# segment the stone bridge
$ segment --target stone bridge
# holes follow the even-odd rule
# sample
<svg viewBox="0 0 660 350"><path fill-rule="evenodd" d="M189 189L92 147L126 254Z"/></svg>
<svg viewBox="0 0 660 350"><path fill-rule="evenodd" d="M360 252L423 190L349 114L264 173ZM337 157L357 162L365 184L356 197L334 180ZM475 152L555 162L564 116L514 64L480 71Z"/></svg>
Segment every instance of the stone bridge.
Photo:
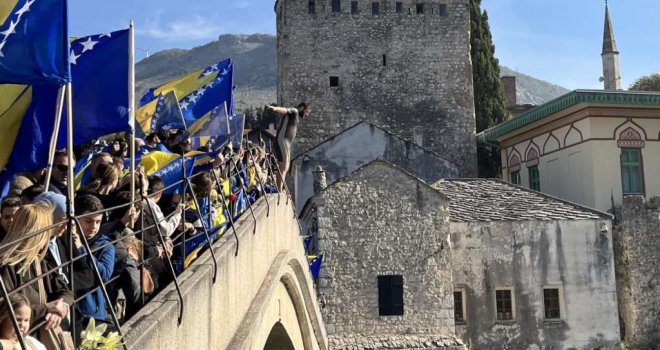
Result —
<svg viewBox="0 0 660 350"><path fill-rule="evenodd" d="M130 349L296 349L327 350L327 338L303 246L301 242L299 226L294 216L294 210L291 200L287 201L285 196L268 195L268 204L263 197L253 205L256 224L248 210L236 223L238 238L238 252L235 238L230 229L213 247L217 262L217 273L215 283L213 261L209 250L178 278L184 302L181 323L178 324L180 303L174 284L170 285L149 303L123 327L124 338Z"/></svg>

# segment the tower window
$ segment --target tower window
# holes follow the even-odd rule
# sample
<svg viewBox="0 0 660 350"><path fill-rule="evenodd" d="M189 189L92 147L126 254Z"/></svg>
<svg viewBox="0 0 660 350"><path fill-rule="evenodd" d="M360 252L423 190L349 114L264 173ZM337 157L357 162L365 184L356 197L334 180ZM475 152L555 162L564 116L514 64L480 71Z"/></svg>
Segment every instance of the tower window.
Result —
<svg viewBox="0 0 660 350"><path fill-rule="evenodd" d="M416 13L419 14L424 14L424 4L422 3L417 3L416 6Z"/></svg>
<svg viewBox="0 0 660 350"><path fill-rule="evenodd" d="M466 322L465 315L465 295L463 290L454 290L454 313L455 323L460 324Z"/></svg>
<svg viewBox="0 0 660 350"><path fill-rule="evenodd" d="M382 65L385 66L387 65L387 58L385 54L383 54L382 57Z"/></svg>
<svg viewBox="0 0 660 350"><path fill-rule="evenodd" d="M332 13L340 13L341 11L341 1L339 0L332 0L331 5L331 9Z"/></svg>
<svg viewBox="0 0 660 350"><path fill-rule="evenodd" d="M440 4L438 10L438 15L441 16L445 16L447 11L447 5L445 4Z"/></svg>
<svg viewBox="0 0 660 350"><path fill-rule="evenodd" d="M372 15L374 15L375 16L380 14L380 3L378 2L372 2Z"/></svg>
<svg viewBox="0 0 660 350"><path fill-rule="evenodd" d="M358 14L358 2L356 1L352 1L351 4L351 14Z"/></svg>
<svg viewBox="0 0 660 350"><path fill-rule="evenodd" d="M403 11L403 3L401 2L396 2L395 5L395 12L399 14L401 14Z"/></svg>
<svg viewBox="0 0 660 350"><path fill-rule="evenodd" d="M384 316L399 315L403 315L403 280L401 275L387 275L385 276L378 276L378 289L379 315Z"/></svg>
<svg viewBox="0 0 660 350"><path fill-rule="evenodd" d="M309 1L308 4L308 14L314 14L316 13L315 2L316 1Z"/></svg>
<svg viewBox="0 0 660 350"><path fill-rule="evenodd" d="M338 87L339 85L339 77L335 76L330 76L329 79L330 87Z"/></svg>

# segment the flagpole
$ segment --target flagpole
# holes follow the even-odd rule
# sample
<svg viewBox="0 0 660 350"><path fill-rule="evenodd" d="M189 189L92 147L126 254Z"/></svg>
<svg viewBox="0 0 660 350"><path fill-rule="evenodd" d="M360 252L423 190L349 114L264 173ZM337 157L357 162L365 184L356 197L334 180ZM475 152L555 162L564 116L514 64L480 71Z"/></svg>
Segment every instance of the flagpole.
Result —
<svg viewBox="0 0 660 350"><path fill-rule="evenodd" d="M229 144L231 144L231 134L229 117L227 107L227 101L225 101L223 102L225 115L227 125L227 129L229 141ZM232 147L233 149L233 144Z"/></svg>
<svg viewBox="0 0 660 350"><path fill-rule="evenodd" d="M68 174L67 189L67 203L69 218L73 218L75 213L73 201L75 191L74 175L73 139L73 124L72 101L72 85L69 81L66 86L67 104L67 141L68 165L67 176Z"/></svg>
<svg viewBox="0 0 660 350"><path fill-rule="evenodd" d="M45 191L48 191L51 176L54 159L55 152L57 147L57 140L59 136L59 130L61 123L61 118L64 102L66 87L66 85L62 85L58 91L56 111L55 119L54 124L54 129L51 138L48 157L47 169L45 181Z"/></svg>
<svg viewBox="0 0 660 350"><path fill-rule="evenodd" d="M130 185L130 189L131 203L135 202L136 194L136 173L135 175L136 167L135 156L136 152L135 145L135 135L136 131L135 114L135 57L134 28L134 24L131 19L129 27L129 74L128 78L129 86L129 124L131 129L130 142L130 174L131 178Z"/></svg>

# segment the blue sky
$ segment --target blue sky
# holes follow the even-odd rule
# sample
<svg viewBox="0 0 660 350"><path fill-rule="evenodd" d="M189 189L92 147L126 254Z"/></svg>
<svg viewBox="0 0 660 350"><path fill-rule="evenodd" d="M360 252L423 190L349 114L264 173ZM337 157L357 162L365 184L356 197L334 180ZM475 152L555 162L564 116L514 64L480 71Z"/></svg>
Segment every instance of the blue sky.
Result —
<svg viewBox="0 0 660 350"><path fill-rule="evenodd" d="M496 55L504 65L535 77L555 83L570 89L585 88L603 88L598 79L602 74L601 57L604 5L603 0L482 0L482 7L489 12L490 23L496 47ZM189 48L209 42L222 33L275 33L274 0L126 0L101 1L97 0L69 0L71 35L84 35L111 31L127 26L128 20L133 19L136 25L136 46L151 53L168 48ZM657 24L657 15L660 11L660 0L609 0L618 47L621 54L621 72L623 85L626 89L637 77L660 71L660 28ZM138 51L138 59L144 56L144 52Z"/></svg>

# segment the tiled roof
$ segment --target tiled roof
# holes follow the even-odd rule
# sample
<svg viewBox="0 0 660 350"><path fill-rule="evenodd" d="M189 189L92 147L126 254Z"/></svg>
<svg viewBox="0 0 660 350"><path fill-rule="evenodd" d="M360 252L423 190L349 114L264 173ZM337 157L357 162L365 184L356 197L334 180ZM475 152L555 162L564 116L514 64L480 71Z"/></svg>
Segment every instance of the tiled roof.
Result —
<svg viewBox="0 0 660 350"><path fill-rule="evenodd" d="M433 335L360 335L350 334L352 335L332 336L328 337L329 348L334 350L391 349L439 349L454 350L465 349L461 340L453 336Z"/></svg>
<svg viewBox="0 0 660 350"><path fill-rule="evenodd" d="M565 201L531 190L495 179L445 179L433 185L449 198L450 220L454 222L497 221L557 220L572 220L609 218L608 214Z"/></svg>

